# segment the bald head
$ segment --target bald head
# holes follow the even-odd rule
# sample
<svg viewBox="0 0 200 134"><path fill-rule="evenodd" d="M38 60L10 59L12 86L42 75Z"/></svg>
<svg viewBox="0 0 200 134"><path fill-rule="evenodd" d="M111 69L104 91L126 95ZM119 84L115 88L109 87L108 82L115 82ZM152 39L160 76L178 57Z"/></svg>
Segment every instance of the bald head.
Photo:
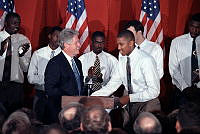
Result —
<svg viewBox="0 0 200 134"><path fill-rule="evenodd" d="M162 130L161 124L160 123L158 119L152 114L148 112L144 112L140 114L137 118L134 124L134 130L136 133L137 134L160 134Z"/></svg>

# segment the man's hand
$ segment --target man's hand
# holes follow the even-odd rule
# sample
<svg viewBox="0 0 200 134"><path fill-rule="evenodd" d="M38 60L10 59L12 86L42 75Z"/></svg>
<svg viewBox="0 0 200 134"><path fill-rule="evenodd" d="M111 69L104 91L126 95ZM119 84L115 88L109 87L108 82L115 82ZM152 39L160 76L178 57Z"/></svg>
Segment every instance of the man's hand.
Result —
<svg viewBox="0 0 200 134"><path fill-rule="evenodd" d="M129 96L127 95L128 96L123 96L119 98L119 100L122 106L126 105L126 103L127 105L130 100Z"/></svg>
<svg viewBox="0 0 200 134"><path fill-rule="evenodd" d="M2 56L6 49L7 49L8 45L7 44L9 40L10 37L6 38L5 40L1 42L1 46L0 55Z"/></svg>
<svg viewBox="0 0 200 134"><path fill-rule="evenodd" d="M93 66L91 66L88 71L88 77L92 78L94 75L95 67Z"/></svg>
<svg viewBox="0 0 200 134"><path fill-rule="evenodd" d="M22 52L19 52L19 57L25 56L23 55L29 50L30 44L28 43L23 44L21 46Z"/></svg>

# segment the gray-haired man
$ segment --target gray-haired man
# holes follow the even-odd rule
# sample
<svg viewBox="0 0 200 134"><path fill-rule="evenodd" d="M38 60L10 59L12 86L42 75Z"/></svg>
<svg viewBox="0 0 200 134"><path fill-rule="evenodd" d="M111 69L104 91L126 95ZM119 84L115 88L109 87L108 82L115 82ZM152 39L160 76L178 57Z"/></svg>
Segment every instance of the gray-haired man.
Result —
<svg viewBox="0 0 200 134"><path fill-rule="evenodd" d="M62 30L59 37L60 39L60 46L62 50L62 52L50 60L47 65L45 72L45 90L48 96L49 104L49 110L50 118L51 118L50 122L53 122L57 120L57 116L59 112L61 109L61 96L76 96L85 95L85 92L82 87L83 87L83 78L82 67L81 62L75 57L78 53L79 55L80 44L78 36L78 32L71 29L66 29Z"/></svg>

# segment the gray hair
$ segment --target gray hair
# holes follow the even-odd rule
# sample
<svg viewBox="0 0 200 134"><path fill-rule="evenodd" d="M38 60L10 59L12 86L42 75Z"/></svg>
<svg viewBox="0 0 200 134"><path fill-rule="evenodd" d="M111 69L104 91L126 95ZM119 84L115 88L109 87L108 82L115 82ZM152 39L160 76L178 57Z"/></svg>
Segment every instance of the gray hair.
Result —
<svg viewBox="0 0 200 134"><path fill-rule="evenodd" d="M3 125L2 129L2 133L5 134L9 132L13 132L17 131L20 134L22 134L29 131L29 128L31 125L30 119L28 118L27 114L23 113L25 112L15 111L17 112L12 113L8 118Z"/></svg>
<svg viewBox="0 0 200 134"><path fill-rule="evenodd" d="M73 103L70 103L61 110L58 117L59 119L60 124L66 131L67 129L67 131L76 129L80 127L81 118L82 114L83 113L85 109L83 105L79 103L75 102L71 102ZM75 111L74 115L70 115L73 116L71 120L70 118L69 120L65 118L64 113L70 109L70 108L74 108L76 109L76 113Z"/></svg>
<svg viewBox="0 0 200 134"><path fill-rule="evenodd" d="M133 126L134 130L136 134L161 134L162 132L162 127L159 121L152 113L146 112L142 112L136 119ZM147 124L147 122L150 123L152 123L150 127L148 124L148 126L144 124Z"/></svg>
<svg viewBox="0 0 200 134"><path fill-rule="evenodd" d="M77 35L78 36L79 35L78 31L72 29L67 28L63 29L60 33L59 42L60 40L60 45L61 49L64 49L64 43L71 44L72 42L73 37Z"/></svg>

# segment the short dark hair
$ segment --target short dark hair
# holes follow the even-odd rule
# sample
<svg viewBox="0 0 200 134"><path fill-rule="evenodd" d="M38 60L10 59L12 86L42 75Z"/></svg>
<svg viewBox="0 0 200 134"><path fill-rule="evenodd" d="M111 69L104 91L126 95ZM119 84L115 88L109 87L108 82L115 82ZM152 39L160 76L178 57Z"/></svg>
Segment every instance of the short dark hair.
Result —
<svg viewBox="0 0 200 134"><path fill-rule="evenodd" d="M129 41L135 41L135 39L134 34L130 31L128 30L124 30L120 32L117 37L119 38L124 37L125 38Z"/></svg>
<svg viewBox="0 0 200 134"><path fill-rule="evenodd" d="M191 18L192 21L195 21L200 22L200 13L195 13L197 14L193 14Z"/></svg>
<svg viewBox="0 0 200 134"><path fill-rule="evenodd" d="M5 18L5 22L8 22L10 18L14 17L15 19L15 17L19 19L21 22L21 18L19 14L13 12L9 12L6 16Z"/></svg>
<svg viewBox="0 0 200 134"><path fill-rule="evenodd" d="M141 31L143 34L144 30L144 27L140 21L136 20L131 20L133 21L129 21L126 26L126 29L130 27L131 26L133 26L135 28L136 32Z"/></svg>
<svg viewBox="0 0 200 134"><path fill-rule="evenodd" d="M178 120L180 124L183 129L186 128L190 128L195 126L199 126L200 128L200 109L199 104L197 104L192 102L188 102L186 103L181 106L177 116L177 120Z"/></svg>
<svg viewBox="0 0 200 134"><path fill-rule="evenodd" d="M92 35L92 40L93 42L96 37L100 37L105 38L105 34L103 32L99 31L95 31Z"/></svg>
<svg viewBox="0 0 200 134"><path fill-rule="evenodd" d="M30 119L28 117L24 112L17 111L13 113L8 117L8 118L3 125L2 129L2 133L5 134L10 134L14 132L16 132L20 134L25 134L29 132L30 130L29 131L31 124Z"/></svg>
<svg viewBox="0 0 200 134"><path fill-rule="evenodd" d="M55 26L51 28L49 34L53 34L55 31L62 31L62 28L58 26Z"/></svg>
<svg viewBox="0 0 200 134"><path fill-rule="evenodd" d="M109 115L105 110L103 107L97 106L92 106L86 110L82 116L81 120L84 132L87 134L94 133L101 134L99 133L103 134L108 133L108 129L110 120L110 116ZM95 115L94 116L90 116L94 113L95 111Z"/></svg>

